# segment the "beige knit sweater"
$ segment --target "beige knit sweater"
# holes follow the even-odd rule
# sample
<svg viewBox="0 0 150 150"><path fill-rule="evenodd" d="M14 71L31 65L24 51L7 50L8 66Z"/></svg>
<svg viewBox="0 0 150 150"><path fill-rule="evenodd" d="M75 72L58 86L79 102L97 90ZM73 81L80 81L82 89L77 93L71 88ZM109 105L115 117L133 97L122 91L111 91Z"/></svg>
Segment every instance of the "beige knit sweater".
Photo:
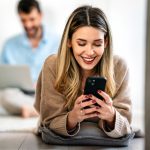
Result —
<svg viewBox="0 0 150 150"><path fill-rule="evenodd" d="M36 100L34 105L37 111L39 112L40 116L40 124L49 128L55 132L61 135L68 136L73 136L77 134L79 132L80 128L80 124L79 123L76 130L75 130L73 134L71 134L67 130L67 122L68 110L64 109L65 100L65 96L56 90L55 91L54 84L56 76L56 55L52 55L47 58L44 64L37 83L36 94ZM131 133L131 129L130 125L131 121L131 104L129 92L128 73L128 69L124 60L115 55L114 59L115 79L117 87L117 90L114 98L113 99L113 106L115 107L116 113L115 121L115 125L114 129L108 132L106 129L104 121L100 119L99 122L99 126L108 136L116 138L119 137L123 136L126 134Z"/></svg>

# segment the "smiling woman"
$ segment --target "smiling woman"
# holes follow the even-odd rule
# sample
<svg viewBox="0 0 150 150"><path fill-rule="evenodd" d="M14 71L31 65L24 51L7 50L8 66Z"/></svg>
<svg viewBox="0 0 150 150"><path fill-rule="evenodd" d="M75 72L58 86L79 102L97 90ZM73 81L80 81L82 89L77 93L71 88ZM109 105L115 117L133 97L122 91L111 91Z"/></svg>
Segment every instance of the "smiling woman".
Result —
<svg viewBox="0 0 150 150"><path fill-rule="evenodd" d="M40 127L40 133L48 135L49 130L61 136L74 137L81 134L86 121L92 124L91 128L98 130L98 133L103 133L109 138L115 138L124 137L132 132L130 127L131 119L131 101L129 91L129 82L128 84L129 75L128 68L124 60L117 56L113 56L111 33L106 16L101 9L87 5L79 7L73 11L68 20L64 30L59 50L58 55L52 55L47 58L39 77L36 92L36 96L35 109L39 112L41 120ZM97 91L96 92L103 97L103 101L91 94L85 96L83 93L86 78L90 76L102 76L107 78L106 91L107 92ZM48 136L45 140L42 135L44 142L50 143ZM95 137L97 137L96 133Z"/></svg>
<svg viewBox="0 0 150 150"><path fill-rule="evenodd" d="M79 65L87 71L87 73L99 62L103 54L104 50L104 49L106 46L104 38L105 33L102 31L96 28L91 27L87 26L88 27L83 27L79 28L73 35L69 45L71 49L72 46L73 53L75 58Z"/></svg>

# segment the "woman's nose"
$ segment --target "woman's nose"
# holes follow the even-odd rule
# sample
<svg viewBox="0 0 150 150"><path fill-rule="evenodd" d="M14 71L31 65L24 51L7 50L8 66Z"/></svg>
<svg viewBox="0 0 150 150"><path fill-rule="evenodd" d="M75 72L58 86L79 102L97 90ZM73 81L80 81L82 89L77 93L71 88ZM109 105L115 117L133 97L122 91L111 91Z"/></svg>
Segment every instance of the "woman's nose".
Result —
<svg viewBox="0 0 150 150"><path fill-rule="evenodd" d="M87 45L86 54L90 56L94 54L94 49L92 45L89 45L88 47Z"/></svg>

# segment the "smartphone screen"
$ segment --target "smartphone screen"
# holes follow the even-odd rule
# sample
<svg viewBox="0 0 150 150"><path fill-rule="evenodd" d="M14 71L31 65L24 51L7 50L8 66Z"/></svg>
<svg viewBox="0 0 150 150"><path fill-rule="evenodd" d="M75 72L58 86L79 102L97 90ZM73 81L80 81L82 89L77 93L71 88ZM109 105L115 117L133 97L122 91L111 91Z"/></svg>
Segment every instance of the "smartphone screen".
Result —
<svg viewBox="0 0 150 150"><path fill-rule="evenodd" d="M84 91L85 96L86 95L91 94L100 99L103 100L103 98L96 92L99 90L105 91L106 82L106 78L102 77L88 77L86 80Z"/></svg>

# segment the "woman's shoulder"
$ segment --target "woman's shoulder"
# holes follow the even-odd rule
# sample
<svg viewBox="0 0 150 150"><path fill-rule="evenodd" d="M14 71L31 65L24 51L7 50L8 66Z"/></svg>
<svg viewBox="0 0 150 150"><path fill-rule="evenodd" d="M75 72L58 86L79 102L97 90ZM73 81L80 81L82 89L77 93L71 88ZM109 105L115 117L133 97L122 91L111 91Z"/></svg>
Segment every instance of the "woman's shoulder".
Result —
<svg viewBox="0 0 150 150"><path fill-rule="evenodd" d="M56 68L56 63L57 55L55 54L48 56L45 61L44 64L45 69L46 68L50 68L51 70L55 70Z"/></svg>
<svg viewBox="0 0 150 150"><path fill-rule="evenodd" d="M45 62L49 62L48 63L56 61L57 55L55 54L51 54L53 55L49 55L46 59Z"/></svg>
<svg viewBox="0 0 150 150"><path fill-rule="evenodd" d="M53 55L50 55L46 58L45 63L48 64L52 64L50 65L55 64L56 64L57 55L55 54L51 54Z"/></svg>
<svg viewBox="0 0 150 150"><path fill-rule="evenodd" d="M129 72L129 71L126 60L123 58L117 55L115 55L114 58L114 74L115 80L117 84L118 88L119 88L122 83L126 77L127 78L128 78Z"/></svg>
<svg viewBox="0 0 150 150"><path fill-rule="evenodd" d="M124 70L126 72L128 70L128 66L126 60L122 57L118 55L114 55L113 59L114 63L114 66L115 70L122 71Z"/></svg>

